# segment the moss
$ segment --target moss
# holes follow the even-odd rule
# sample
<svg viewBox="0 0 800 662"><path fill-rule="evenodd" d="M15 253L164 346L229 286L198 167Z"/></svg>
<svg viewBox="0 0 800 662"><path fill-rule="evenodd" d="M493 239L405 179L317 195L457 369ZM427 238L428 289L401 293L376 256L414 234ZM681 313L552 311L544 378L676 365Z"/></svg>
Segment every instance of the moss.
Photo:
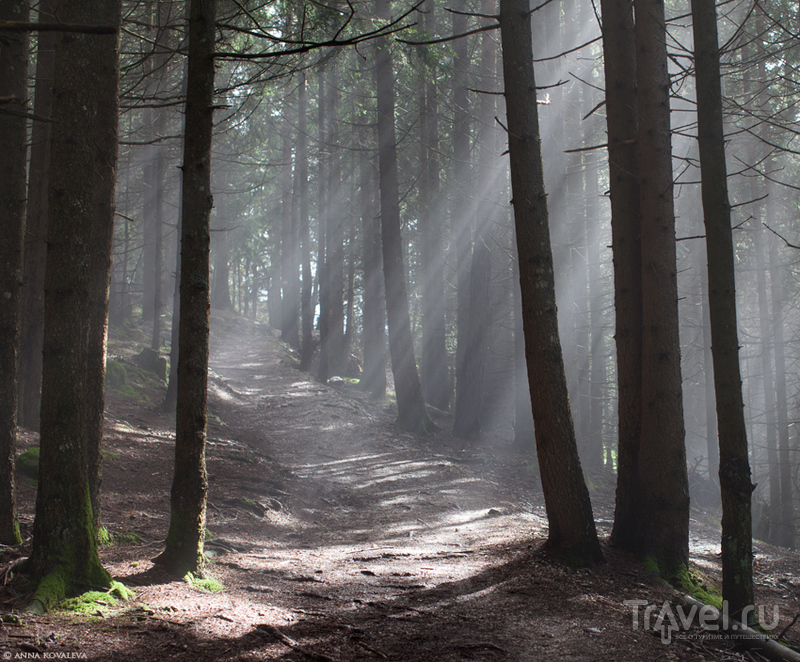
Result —
<svg viewBox="0 0 800 662"><path fill-rule="evenodd" d="M654 574L661 575L657 559L652 556L647 556L642 560L642 564L645 570L649 572Z"/></svg>
<svg viewBox="0 0 800 662"><path fill-rule="evenodd" d="M108 546L112 544L111 536L109 532L105 526L101 525L97 532L97 541L98 545L104 546Z"/></svg>
<svg viewBox="0 0 800 662"><path fill-rule="evenodd" d="M184 581L192 586L192 587L201 591L210 593L221 592L224 590L224 586L216 580L210 577L200 577L190 572L183 576Z"/></svg>
<svg viewBox="0 0 800 662"><path fill-rule="evenodd" d="M134 598L136 594L133 590L128 588L120 582L116 581L112 581L110 587L107 592L110 595L124 601L128 601Z"/></svg>
<svg viewBox="0 0 800 662"><path fill-rule="evenodd" d="M39 447L35 447L27 450L22 453L16 458L15 465L17 470L23 475L34 480L38 480L39 472Z"/></svg>
<svg viewBox="0 0 800 662"><path fill-rule="evenodd" d="M76 597L67 599L60 603L59 610L85 616L106 615L109 609L117 604L117 599L105 592L101 591L89 591Z"/></svg>
<svg viewBox="0 0 800 662"><path fill-rule="evenodd" d="M720 610L722 609L722 595L705 574L694 568L686 567L678 576L676 584L690 596L704 603L715 607Z"/></svg>

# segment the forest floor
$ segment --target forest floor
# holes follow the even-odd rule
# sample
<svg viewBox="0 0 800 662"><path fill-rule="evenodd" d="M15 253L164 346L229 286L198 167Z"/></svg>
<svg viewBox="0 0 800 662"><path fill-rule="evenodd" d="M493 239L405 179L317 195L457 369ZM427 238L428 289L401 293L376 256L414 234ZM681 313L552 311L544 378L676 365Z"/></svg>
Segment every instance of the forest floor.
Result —
<svg viewBox="0 0 800 662"><path fill-rule="evenodd" d="M604 544L607 562L590 570L569 569L540 551L548 527L535 465L489 439L470 447L444 433L423 438L396 430L390 404L373 402L351 386L324 386L297 370L295 357L266 327L236 318L214 318L212 345L209 441L208 573L225 587L220 591L166 575L150 561L162 548L168 524L175 422L156 407L164 386L135 376L133 344L113 341L110 350L128 370L126 387L109 391L102 517L114 540L100 551L104 563L114 577L137 592L130 602L99 601L83 614L65 609L36 617L13 611L25 607L25 587L5 572L25 550L2 549L0 651L2 659L172 660L380 660L411 661L512 660L762 660L729 642L700 638L698 629L675 631L667 644L659 632L635 626L629 599L660 606L676 594L627 555ZM758 543L756 565L759 604L779 606L781 632L800 611L800 567L797 554ZM694 509L692 523L692 561L712 585L719 580L718 532L709 516ZM613 510L613 482L609 477L593 476L592 498L600 533L606 541ZM35 493L33 481L18 473L20 520L30 545ZM36 443L35 435L23 431L20 452ZM784 639L800 638L800 625L790 626Z"/></svg>

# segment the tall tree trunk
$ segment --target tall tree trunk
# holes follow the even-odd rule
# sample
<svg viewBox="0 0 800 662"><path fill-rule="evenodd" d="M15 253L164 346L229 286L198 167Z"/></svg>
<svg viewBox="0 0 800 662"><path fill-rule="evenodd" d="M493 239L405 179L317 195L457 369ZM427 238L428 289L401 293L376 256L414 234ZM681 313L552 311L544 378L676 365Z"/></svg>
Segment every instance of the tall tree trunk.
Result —
<svg viewBox="0 0 800 662"><path fill-rule="evenodd" d="M453 43L453 118L452 139L453 157L451 219L456 265L456 346L455 377L456 389L463 380L463 367L465 361L469 323L470 275L472 244L472 215L469 204L472 199L470 169L470 114L467 94L469 61L468 38L464 37ZM464 34L467 30L466 4L461 1L457 7L461 12L452 14L452 34Z"/></svg>
<svg viewBox="0 0 800 662"><path fill-rule="evenodd" d="M637 148L636 143L638 128L636 93L636 66L633 18L630 0L602 0L604 61L607 117L610 198L616 322L615 337L617 352L618 432L616 505L611 541L627 550L634 550L641 490L638 475L638 459L641 429L642 337L642 311L640 229L641 219Z"/></svg>
<svg viewBox="0 0 800 662"><path fill-rule="evenodd" d="M442 208L439 202L441 178L439 157L440 141L438 122L438 90L435 64L428 63L432 53L423 49L421 66L426 73L424 80L420 82L420 121L422 170L419 180L419 195L422 277L422 349L420 375L425 401L442 410L449 409L451 397L447 361L444 291L444 236L442 224ZM427 0L424 6L423 29L428 35L436 34L435 3L431 0Z"/></svg>
<svg viewBox="0 0 800 662"><path fill-rule="evenodd" d="M480 434L482 423L482 397L491 309L489 303L489 283L491 276L490 234L492 221L496 157L493 138L496 109L495 96L483 93L480 100L480 111L478 139L477 195L470 197L475 203L473 230L474 234L471 264L469 268L467 322L465 330L459 337L459 342L464 341L460 375L456 385L456 399L454 417L453 434L464 439L476 439ZM480 75L482 89L491 90L496 74L496 44L493 38L484 33L482 41ZM492 10L488 3L484 3L484 11L488 14Z"/></svg>
<svg viewBox="0 0 800 662"><path fill-rule="evenodd" d="M313 316L312 297L313 281L311 271L311 247L309 209L308 168L307 95L305 72L301 72L301 78L298 91L298 134L296 152L296 165L295 175L298 183L299 213L299 224L302 280L301 293L301 318L302 330L300 362L302 370L310 370L314 350L313 343Z"/></svg>
<svg viewBox="0 0 800 662"><path fill-rule="evenodd" d="M738 350L734 256L730 208L727 191L727 176L716 8L714 0L692 0L692 9L697 87L698 135L702 181L702 193L708 260L709 305L716 400L720 447L720 467L719 472L723 511L722 534L723 599L727 601L732 615L739 616L744 608L754 604L752 565L751 495L754 487L751 481Z"/></svg>
<svg viewBox="0 0 800 662"><path fill-rule="evenodd" d="M790 455L785 356L784 344L783 301L783 290L777 254L777 245L774 238L770 241L769 258L771 269L771 281L773 336L775 352L775 372L778 436L778 457L780 469L781 504L776 543L788 548L794 548L795 538L795 525L792 472L792 461ZM769 217L774 213L774 204L768 213L768 223L772 228L774 219ZM769 181L767 185L768 191L774 186Z"/></svg>
<svg viewBox="0 0 800 662"><path fill-rule="evenodd" d="M20 358L19 369L19 425L38 431L39 424L42 366L42 353L44 314L44 281L46 257L47 209L48 176L50 159L50 140L52 123L48 121L35 121L32 126L25 235ZM38 35L34 112L37 117L50 118L52 113L52 86L55 63L54 48L56 33L43 32ZM40 21L54 21L53 8L57 0L43 0L38 4Z"/></svg>
<svg viewBox="0 0 800 662"><path fill-rule="evenodd" d="M294 244L293 221L294 212L293 203L292 170L293 172L292 151L291 120L289 114L291 106L287 97L283 103L283 130L281 156L283 171L281 177L281 264L281 276L283 295L281 301L281 339L297 350L299 346L298 304L295 296L294 282L297 278L296 263L296 248Z"/></svg>
<svg viewBox="0 0 800 662"><path fill-rule="evenodd" d="M340 69L336 61L332 61L327 71L327 84L328 122L327 137L328 147L330 151L328 175L329 202L326 216L328 220L326 236L326 281L328 285L328 328L327 343L329 372L335 375L342 375L345 369L347 358L344 354L344 219L345 214L342 175L342 156L340 148L340 136L338 74Z"/></svg>
<svg viewBox="0 0 800 662"><path fill-rule="evenodd" d="M40 611L68 594L84 591L87 585L106 586L111 582L98 557L91 489L98 441L97 416L102 414L102 370L99 366L98 330L108 313L102 310L101 291L107 292L111 244L109 238L113 220L113 186L116 162L116 95L119 36L60 35L55 40L56 65L53 86L53 114L46 269L39 483L30 567L39 584L29 609ZM107 0L89 5L75 0L60 3L59 20L71 23L105 25L120 29L120 0Z"/></svg>
<svg viewBox="0 0 800 662"><path fill-rule="evenodd" d="M363 315L363 375L360 386L375 400L384 399L386 390L386 340L384 307L380 219L376 209L374 191L376 187L376 173L374 163L366 150L371 136L365 131L359 156L360 200L361 213L364 274Z"/></svg>
<svg viewBox="0 0 800 662"><path fill-rule="evenodd" d="M548 548L575 564L588 565L603 559L597 536L588 492L581 469L570 408L558 329L553 265L541 153L531 37L531 14L528 0L500 0L500 22L513 201L518 249L528 372L537 378L531 382L531 398L540 471L549 523Z"/></svg>
<svg viewBox="0 0 800 662"><path fill-rule="evenodd" d="M210 156L213 124L215 0L192 0L190 7L188 71L183 167L181 300L177 399L175 469L171 494L171 515L165 550L156 560L181 577L188 572L197 572L202 566L207 493L208 485L205 463L205 449L207 418L207 390L210 293L209 278L210 218L212 205Z"/></svg>
<svg viewBox="0 0 800 662"><path fill-rule="evenodd" d="M87 410L87 435L90 495L95 531L100 529L101 446L104 428L105 376L107 349L109 294L113 244L118 153L119 95L119 37L98 37L108 56L97 59L95 66L97 79L96 90L98 97L96 129L96 142L93 192L94 196L93 210L95 226L92 241L92 272L89 283L89 301L86 402ZM108 0L115 3L113 22L118 25L120 21L120 0ZM157 230L160 235L160 219L157 218ZM155 302L158 311L158 295Z"/></svg>
<svg viewBox="0 0 800 662"><path fill-rule="evenodd" d="M636 533L638 551L644 557L653 557L664 577L674 577L684 569L688 561L689 500L681 385L673 179L671 148L669 85L663 0L634 0L636 47L639 167L641 204L642 366L641 396L642 400L641 438L638 458L641 493L638 527Z"/></svg>
<svg viewBox="0 0 800 662"><path fill-rule="evenodd" d="M5 147L0 153L0 225L3 231L3 239L0 243L0 295L4 299L0 309L0 363L3 367L0 377L0 544L13 545L21 542L17 518L14 477L14 463L17 433L18 383L18 361L20 337L21 289L24 245L27 150L27 122L22 114L27 107L28 34L24 33L11 34L0 32L0 97L6 101L0 103L0 135L4 136ZM29 9L27 0L14 0L0 4L0 21L28 21ZM20 115L2 112L9 108L18 111Z"/></svg>
<svg viewBox="0 0 800 662"><path fill-rule="evenodd" d="M384 279L389 337L389 345L398 409L398 425L403 429L414 432L426 432L432 429L433 425L426 411L418 375L411 331L401 230L397 160L397 144L395 126L395 102L394 75L389 41L384 36L375 42L375 68L376 74L380 207ZM390 0L376 0L376 14L382 20L390 17Z"/></svg>

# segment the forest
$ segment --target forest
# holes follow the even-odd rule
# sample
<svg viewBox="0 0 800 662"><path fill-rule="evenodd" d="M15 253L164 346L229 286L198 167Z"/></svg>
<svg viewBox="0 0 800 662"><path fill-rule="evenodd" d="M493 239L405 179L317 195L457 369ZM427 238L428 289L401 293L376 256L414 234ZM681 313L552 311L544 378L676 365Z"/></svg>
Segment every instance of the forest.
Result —
<svg viewBox="0 0 800 662"><path fill-rule="evenodd" d="M92 590L124 605L106 616L154 636L134 659L367 659L654 659L669 641L631 636L630 605L700 599L732 617L750 647L682 643L670 659L800 659L791 631L800 613L800 572L796 554L800 451L797 429L800 347L798 102L800 15L793 2L753 0L319 0L0 0L0 293L0 553L3 650L80 652L99 660L131 655L132 638L110 653L99 630L41 641L44 630L64 627L62 606ZM595 606L558 607L581 624L551 650L536 639L538 609L549 609L588 577ZM161 616L142 601L180 603L232 624L228 634ZM419 608L402 606L381 640L374 604L399 604L387 590L416 591ZM455 645L481 612L495 619L474 641ZM379 558L394 584L363 588ZM772 636L762 609L780 603L780 636ZM349 627L345 649L320 633ZM513 637L499 614L519 610ZM229 599L190 592L214 585ZM274 568L303 567L295 580ZM326 600L327 616L305 603ZM584 650L595 635L603 654ZM262 490L243 497L241 481ZM358 621L345 606L364 605Z"/></svg>

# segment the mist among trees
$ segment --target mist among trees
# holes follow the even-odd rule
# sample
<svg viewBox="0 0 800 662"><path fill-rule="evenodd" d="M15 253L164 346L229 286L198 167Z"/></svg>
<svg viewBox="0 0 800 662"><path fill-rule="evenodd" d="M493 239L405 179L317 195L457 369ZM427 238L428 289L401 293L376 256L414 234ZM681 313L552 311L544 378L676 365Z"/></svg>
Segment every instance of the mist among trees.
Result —
<svg viewBox="0 0 800 662"><path fill-rule="evenodd" d="M721 521L723 594L735 615L754 603L752 538L794 549L800 460L796 426L800 355L798 289L798 14L788 3L634 0L528 2L523 0L385 0L321 3L228 1L10 0L0 5L0 211L4 232L0 252L0 543L19 545L13 465L18 426L40 434L40 469L32 550L22 569L35 583L31 607L41 611L88 585L111 585L97 553L107 336L146 328L149 340L142 353L168 381L163 410L176 413L175 465L167 546L156 561L177 575L202 572L208 484L205 462L210 319L240 317L268 324L296 359L298 371L323 384L345 384L388 406L399 430L435 441L445 434L467 447L509 450L537 468L549 525L546 549L573 566L590 566L603 560L589 489L600 479L616 482L616 502L609 544L630 552L678 585L688 566L690 507Z"/></svg>

